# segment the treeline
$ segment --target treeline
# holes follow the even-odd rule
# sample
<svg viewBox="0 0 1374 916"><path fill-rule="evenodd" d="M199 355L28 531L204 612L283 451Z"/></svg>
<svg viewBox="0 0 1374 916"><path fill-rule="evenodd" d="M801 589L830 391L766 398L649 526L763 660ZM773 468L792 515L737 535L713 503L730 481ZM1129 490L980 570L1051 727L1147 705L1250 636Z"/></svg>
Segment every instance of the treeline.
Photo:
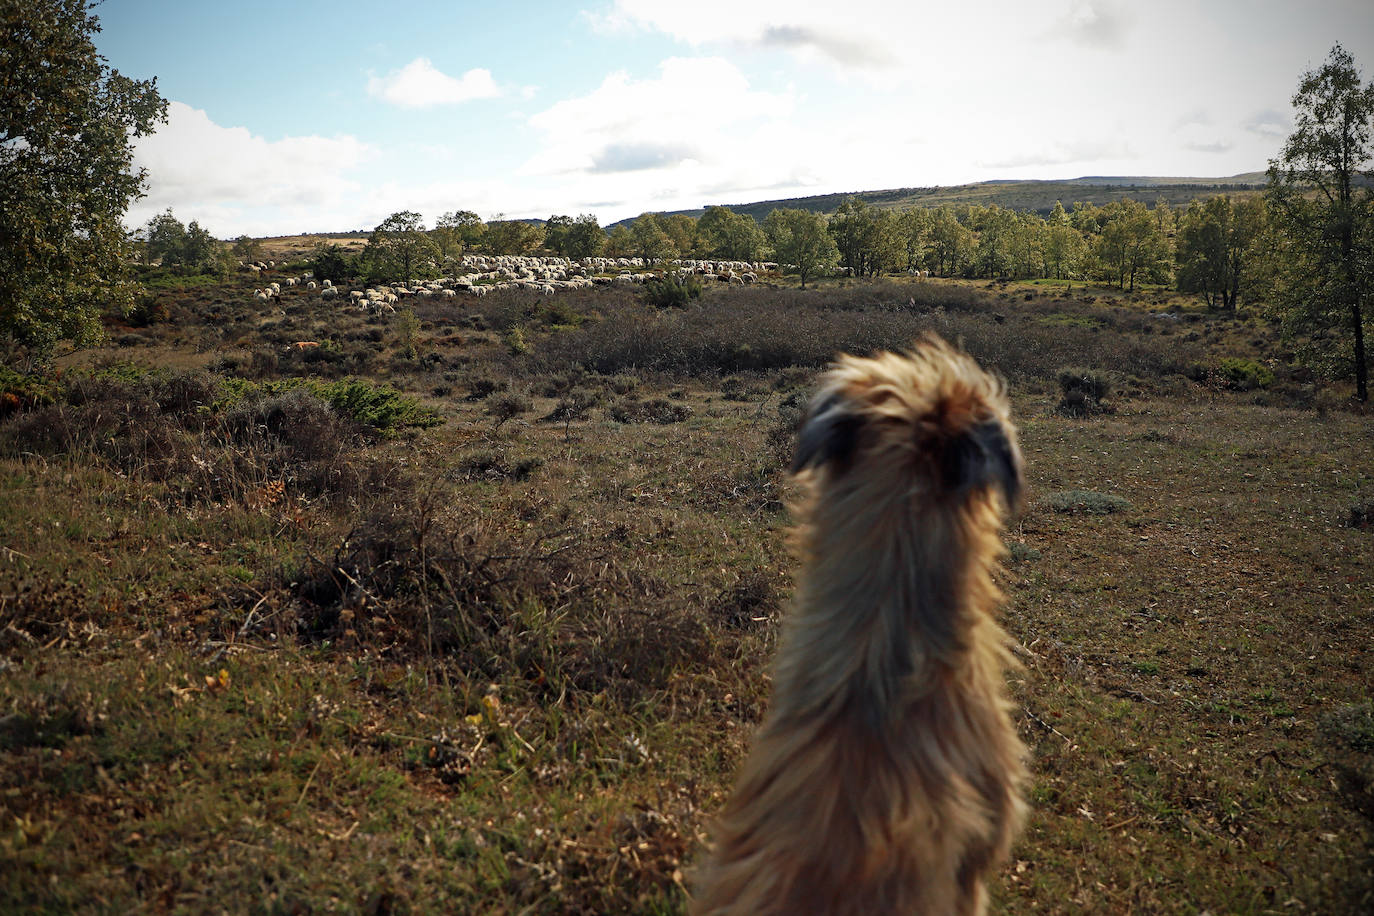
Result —
<svg viewBox="0 0 1374 916"><path fill-rule="evenodd" d="M650 213L603 230L594 215L553 215L544 223L499 218L484 222L472 210L446 213L431 230L411 211L394 214L372 232L367 248L351 257L335 244L322 242L315 254L325 276L422 276L444 271L446 260L467 254L638 257L648 261L679 259L776 260L805 280L837 271L859 278L908 273L977 279L1092 281L1131 290L1142 284L1165 285L1202 296L1210 305L1231 309L1258 287L1269 222L1264 198L1219 196L1196 199L1180 210L1162 201L1151 207L1127 198L1100 206L1078 202L1068 209L1058 202L1048 216L991 205L964 204L902 209L872 207L857 196L847 199L829 216L799 209L775 209L762 223L722 206L708 207L702 216Z"/></svg>

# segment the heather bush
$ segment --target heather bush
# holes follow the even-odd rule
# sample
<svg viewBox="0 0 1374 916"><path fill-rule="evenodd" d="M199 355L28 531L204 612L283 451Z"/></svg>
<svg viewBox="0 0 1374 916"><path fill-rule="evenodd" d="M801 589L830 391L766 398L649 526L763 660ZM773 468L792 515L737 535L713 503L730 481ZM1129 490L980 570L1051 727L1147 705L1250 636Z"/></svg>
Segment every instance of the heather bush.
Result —
<svg viewBox="0 0 1374 916"><path fill-rule="evenodd" d="M1083 417L1102 412L1106 409L1104 402L1111 389L1111 385L1105 374L1096 370L1081 368L1069 368L1059 371L1058 381L1062 396L1057 408L1060 413L1068 416Z"/></svg>

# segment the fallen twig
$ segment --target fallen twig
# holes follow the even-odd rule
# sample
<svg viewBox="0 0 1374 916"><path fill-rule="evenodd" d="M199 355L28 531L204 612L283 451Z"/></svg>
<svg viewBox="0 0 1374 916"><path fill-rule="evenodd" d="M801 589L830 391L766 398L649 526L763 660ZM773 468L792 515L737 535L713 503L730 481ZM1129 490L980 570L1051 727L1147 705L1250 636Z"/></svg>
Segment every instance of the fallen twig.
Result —
<svg viewBox="0 0 1374 916"><path fill-rule="evenodd" d="M1072 749L1074 742L1068 737L1028 708L1024 708L1025 715L1042 727L1063 739Z"/></svg>

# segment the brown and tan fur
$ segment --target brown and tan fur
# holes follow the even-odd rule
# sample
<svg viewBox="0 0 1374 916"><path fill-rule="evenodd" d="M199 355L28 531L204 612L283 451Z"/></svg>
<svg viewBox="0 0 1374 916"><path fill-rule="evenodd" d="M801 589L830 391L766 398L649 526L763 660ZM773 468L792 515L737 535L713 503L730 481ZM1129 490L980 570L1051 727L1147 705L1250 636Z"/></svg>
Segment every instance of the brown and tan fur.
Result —
<svg viewBox="0 0 1374 916"><path fill-rule="evenodd" d="M1024 748L1012 724L1003 671L1012 664L1007 637L994 618L1002 597L992 578L1001 554L1002 513L1020 495L1021 461L1003 385L938 338L928 336L910 353L840 358L823 379L801 433L794 469L805 490L796 535L803 571L776 662L771 706L715 831L713 853L702 870L693 909L696 914L981 914L985 907L984 876L1005 858L1023 816Z"/></svg>

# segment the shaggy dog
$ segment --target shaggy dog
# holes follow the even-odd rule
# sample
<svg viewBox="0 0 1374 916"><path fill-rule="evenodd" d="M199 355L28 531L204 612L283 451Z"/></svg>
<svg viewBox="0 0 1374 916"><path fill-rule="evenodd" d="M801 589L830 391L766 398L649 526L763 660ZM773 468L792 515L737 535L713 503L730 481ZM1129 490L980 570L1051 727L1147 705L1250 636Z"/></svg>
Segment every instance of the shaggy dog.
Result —
<svg viewBox="0 0 1374 916"><path fill-rule="evenodd" d="M1022 463L1003 385L964 354L931 335L906 355L842 356L823 378L800 433L793 469L805 490L795 534L803 570L776 661L771 705L715 831L714 851L702 870L693 912L700 914L981 914L985 906L984 876L1005 858L1023 816L1024 748L1012 724L1003 671L1012 664L1007 637L994 618L1002 596L992 578L1001 555L1002 512L1018 500Z"/></svg>

